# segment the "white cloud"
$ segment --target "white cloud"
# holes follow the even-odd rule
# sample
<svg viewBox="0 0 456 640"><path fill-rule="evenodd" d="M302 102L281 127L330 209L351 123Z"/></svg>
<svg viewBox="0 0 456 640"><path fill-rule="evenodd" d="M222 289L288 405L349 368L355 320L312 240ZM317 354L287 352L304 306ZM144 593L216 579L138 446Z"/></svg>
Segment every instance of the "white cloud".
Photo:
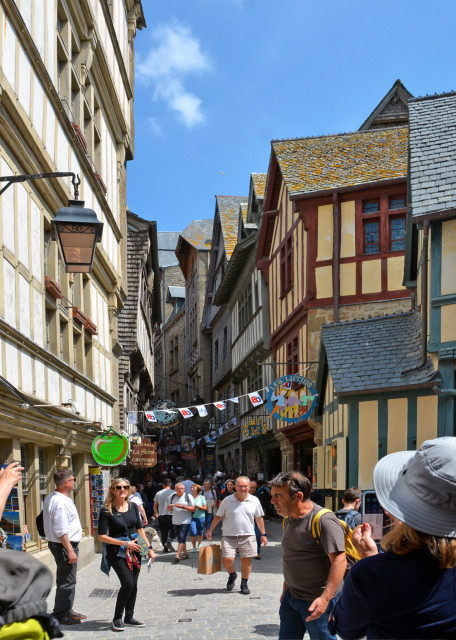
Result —
<svg viewBox="0 0 456 640"><path fill-rule="evenodd" d="M158 137L162 135L162 129L161 125L157 119L152 117L148 117L147 121L149 128L154 135Z"/></svg>
<svg viewBox="0 0 456 640"><path fill-rule="evenodd" d="M192 35L191 30L175 20L172 24L159 25L152 34L153 46L143 60L139 61L136 66L138 78L145 83L153 86L155 99L164 100L172 110L176 112L180 120L189 128L201 123L204 119L201 99L186 89L184 83L189 75L209 72L212 68L211 60L201 49L199 41Z"/></svg>

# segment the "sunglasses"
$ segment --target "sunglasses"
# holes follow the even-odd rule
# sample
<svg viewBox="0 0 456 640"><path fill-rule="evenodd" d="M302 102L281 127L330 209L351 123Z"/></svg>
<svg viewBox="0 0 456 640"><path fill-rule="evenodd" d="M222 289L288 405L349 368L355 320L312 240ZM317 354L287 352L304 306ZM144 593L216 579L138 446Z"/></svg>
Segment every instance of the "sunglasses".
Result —
<svg viewBox="0 0 456 640"><path fill-rule="evenodd" d="M119 490L127 490L131 487L127 486L118 485L114 487L116 488L114 489Z"/></svg>

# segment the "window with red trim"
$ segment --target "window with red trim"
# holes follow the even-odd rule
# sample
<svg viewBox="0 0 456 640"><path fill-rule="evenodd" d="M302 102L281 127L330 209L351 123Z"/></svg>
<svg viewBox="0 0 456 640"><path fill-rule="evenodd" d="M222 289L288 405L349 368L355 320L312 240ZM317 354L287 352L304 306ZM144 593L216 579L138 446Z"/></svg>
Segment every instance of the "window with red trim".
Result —
<svg viewBox="0 0 456 640"><path fill-rule="evenodd" d="M358 249L365 255L385 254L389 252L397 252L405 250L406 205L407 205L405 193L390 195L382 195L376 198L364 199L361 202L362 238Z"/></svg>
<svg viewBox="0 0 456 640"><path fill-rule="evenodd" d="M367 255L380 253L380 220L363 220L364 242L364 254L368 254Z"/></svg>
<svg viewBox="0 0 456 640"><path fill-rule="evenodd" d="M287 355L286 359L287 365L287 375L295 374L298 373L298 337L296 337L286 344L287 351Z"/></svg>
<svg viewBox="0 0 456 640"><path fill-rule="evenodd" d="M389 217L389 234L390 242L389 251L400 251L405 250L406 221L405 216Z"/></svg>
<svg viewBox="0 0 456 640"><path fill-rule="evenodd" d="M281 295L283 295L291 289L293 285L293 248L292 237L290 234L286 239L280 250L280 271L281 291Z"/></svg>

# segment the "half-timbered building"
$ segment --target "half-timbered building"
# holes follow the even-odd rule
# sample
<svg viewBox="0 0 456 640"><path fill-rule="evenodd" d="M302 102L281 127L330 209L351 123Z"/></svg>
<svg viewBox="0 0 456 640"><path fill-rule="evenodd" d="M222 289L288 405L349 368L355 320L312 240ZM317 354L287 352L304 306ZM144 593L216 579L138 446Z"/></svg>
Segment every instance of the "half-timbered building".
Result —
<svg viewBox="0 0 456 640"><path fill-rule="evenodd" d="M322 324L410 309L410 293L403 285L405 244L407 149L408 134L406 126L316 137L273 141L257 253L257 265L263 272L269 291L270 343L279 376L291 373L299 373L315 380L320 341L320 332ZM314 433L313 425L306 420L283 429L282 462L289 467L311 468Z"/></svg>

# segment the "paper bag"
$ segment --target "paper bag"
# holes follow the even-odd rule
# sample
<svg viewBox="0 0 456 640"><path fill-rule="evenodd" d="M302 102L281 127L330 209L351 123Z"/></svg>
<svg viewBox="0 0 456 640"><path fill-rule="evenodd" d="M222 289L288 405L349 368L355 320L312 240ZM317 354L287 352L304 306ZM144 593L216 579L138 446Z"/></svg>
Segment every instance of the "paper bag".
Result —
<svg viewBox="0 0 456 640"><path fill-rule="evenodd" d="M210 575L220 571L221 569L221 554L220 545L214 544L201 547L199 553L197 574Z"/></svg>

